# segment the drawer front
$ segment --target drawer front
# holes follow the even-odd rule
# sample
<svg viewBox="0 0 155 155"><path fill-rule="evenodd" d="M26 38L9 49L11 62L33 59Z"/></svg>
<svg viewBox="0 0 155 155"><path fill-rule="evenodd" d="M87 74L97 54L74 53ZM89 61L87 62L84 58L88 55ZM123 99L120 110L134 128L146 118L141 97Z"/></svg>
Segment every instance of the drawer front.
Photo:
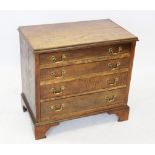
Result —
<svg viewBox="0 0 155 155"><path fill-rule="evenodd" d="M54 98L58 98L62 96L66 96L75 95L87 92L94 91L101 89L109 88L118 86L125 85L127 81L128 72L122 72L124 73L120 73L109 75L101 75L90 77L82 78L70 81L65 82L61 82L44 85L41 86L40 91L41 99Z"/></svg>
<svg viewBox="0 0 155 155"><path fill-rule="evenodd" d="M75 78L85 75L93 73L106 72L116 71L121 69L124 68L128 68L129 63L130 59L128 58L121 58L123 59L109 60L101 61L89 63L83 64L73 65L69 66L59 67L47 69L41 69L40 72L40 79L41 81L48 80L64 80L70 78Z"/></svg>
<svg viewBox="0 0 155 155"><path fill-rule="evenodd" d="M41 119L42 121L49 120L53 121L57 120L61 120L66 119L71 117L75 117L83 114L92 110L97 110L104 109L117 106L119 105L126 104L127 92L126 88L120 88L122 89L111 90L113 91L100 92L92 94L83 95L69 98L59 100L55 100L50 102L45 102L41 103Z"/></svg>
<svg viewBox="0 0 155 155"><path fill-rule="evenodd" d="M74 61L82 59L90 59L96 57L100 57L104 56L110 59L113 58L120 56L120 55L125 53L129 53L131 46L131 44L127 43L126 44L122 44L110 45L106 46L94 47L83 49L74 50L66 51L62 51L52 52L48 51L51 53L41 54L40 57L40 64L42 67L40 68L48 67L50 65L49 67L54 67L58 65L55 64L59 64L61 66L66 65L67 61Z"/></svg>

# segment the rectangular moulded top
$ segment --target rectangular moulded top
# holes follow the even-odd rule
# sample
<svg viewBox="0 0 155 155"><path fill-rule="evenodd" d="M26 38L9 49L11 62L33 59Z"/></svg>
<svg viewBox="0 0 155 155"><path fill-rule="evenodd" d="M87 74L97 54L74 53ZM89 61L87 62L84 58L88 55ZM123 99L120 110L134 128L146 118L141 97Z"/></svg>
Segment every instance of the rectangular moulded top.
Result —
<svg viewBox="0 0 155 155"><path fill-rule="evenodd" d="M138 40L138 38L120 26L109 19L105 19L101 20L85 21L75 22L65 23L55 24L35 25L29 26L25 26L19 27L19 31L28 43L34 52L35 53L36 53L42 50L54 49L61 48L70 47L100 43L108 43L116 41L121 41L128 40L126 41Z"/></svg>

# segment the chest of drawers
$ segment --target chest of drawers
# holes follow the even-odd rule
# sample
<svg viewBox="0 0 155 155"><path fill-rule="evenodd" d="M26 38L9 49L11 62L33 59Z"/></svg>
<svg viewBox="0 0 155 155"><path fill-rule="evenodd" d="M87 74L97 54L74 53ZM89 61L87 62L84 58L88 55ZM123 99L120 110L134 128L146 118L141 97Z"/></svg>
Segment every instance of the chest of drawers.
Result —
<svg viewBox="0 0 155 155"><path fill-rule="evenodd" d="M28 110L34 125L35 138L38 139L44 138L47 130L51 127L57 125L62 121L82 117L106 112L110 114L116 114L119 121L124 121L128 119L129 110L129 106L127 105L129 88L133 61L136 41L139 39L109 19L103 20L57 24L53 24L30 26L25 26L19 27L20 39L21 66L22 86L22 105L24 111Z"/></svg>

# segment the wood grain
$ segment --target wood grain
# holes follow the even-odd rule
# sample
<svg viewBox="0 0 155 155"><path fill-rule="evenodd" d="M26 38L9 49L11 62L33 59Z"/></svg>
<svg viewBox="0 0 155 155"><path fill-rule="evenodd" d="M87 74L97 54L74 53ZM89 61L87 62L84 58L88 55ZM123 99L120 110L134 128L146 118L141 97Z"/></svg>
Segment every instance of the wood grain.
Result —
<svg viewBox="0 0 155 155"><path fill-rule="evenodd" d="M36 122L40 122L41 115L40 112L41 111L40 108L40 67L39 69L40 63L39 54L35 54L35 98L36 104L35 102L36 106Z"/></svg>
<svg viewBox="0 0 155 155"><path fill-rule="evenodd" d="M104 76L100 75L101 76L96 76L89 78L84 78L71 81L65 82L54 83L49 85L42 85L40 88L40 97L42 100L48 98L59 98L60 96L77 95L81 94L81 93L93 91L102 89L109 88L116 86L126 85L127 81L128 73L126 72L122 73L121 73ZM52 88L59 90L63 85L64 89L62 92L63 93L55 94L53 93ZM114 83L115 84L110 84L110 83Z"/></svg>
<svg viewBox="0 0 155 155"><path fill-rule="evenodd" d="M103 107L106 109L107 108L112 108L122 104L126 104L125 102L127 93L126 88L122 88L122 89L115 90L103 92L95 93L90 95L85 95L69 98L64 99L60 100L56 100L51 102L45 102L41 104L41 119L42 121L53 120L53 121L58 120L66 119L73 115L73 114L80 115L81 113L85 113L88 109L88 111L92 109L99 109ZM62 106L60 105L64 104L64 106L61 111L56 111L52 109L51 110L51 106ZM105 98L107 97L111 98L114 95L117 97L113 100L115 101L107 102Z"/></svg>
<svg viewBox="0 0 155 155"><path fill-rule="evenodd" d="M37 50L50 49L61 47L73 46L78 45L88 44L102 42L110 42L118 40L122 41L123 40L137 40L137 37L132 34L124 29L120 26L112 21L108 19L104 20L97 20L91 21L75 22L69 23L53 24L39 25L29 26L25 26L19 27L19 31L23 34L25 38L34 51L35 52L37 52Z"/></svg>
<svg viewBox="0 0 155 155"><path fill-rule="evenodd" d="M21 65L21 70L22 86L22 93L24 93L27 99L30 104L31 105L29 105L32 111L34 116L36 117L36 109L35 100L36 102L35 97L35 56L29 48L25 41L26 40L24 40L22 35L20 35L20 49Z"/></svg>
<svg viewBox="0 0 155 155"><path fill-rule="evenodd" d="M103 57L102 58L102 59L106 59L110 57L112 59L118 58L118 56L124 55L129 53L131 46L131 44L129 43L123 43L125 44L120 44L104 46L93 47L89 47L81 49L75 50L70 50L62 52L63 51L54 52L52 53L40 54L40 64L42 67L43 68L49 65L50 65L50 69L52 67L56 67L57 64L64 66L66 62L74 61L75 63L76 59L78 61L90 59L98 57L97 58ZM52 60L52 57L55 57L56 61L55 64ZM62 57L64 54L65 56L65 58L63 60ZM111 49L113 53L112 54L109 50ZM121 49L119 52L119 48Z"/></svg>
<svg viewBox="0 0 155 155"><path fill-rule="evenodd" d="M120 70L124 68L128 68L130 60L130 59L128 56L127 58L117 59L101 61L96 62L88 63L81 64L81 63L77 65L72 65L61 67L51 68L45 69L41 69L40 72L40 77L41 83L46 83L43 81L47 81L46 82L49 80L52 82L60 82L84 76L86 76L93 73L104 73L104 72L108 74L109 73L115 73L115 72ZM115 65L119 63L120 64L118 67L114 68L110 68L109 65L110 64L111 64Z"/></svg>

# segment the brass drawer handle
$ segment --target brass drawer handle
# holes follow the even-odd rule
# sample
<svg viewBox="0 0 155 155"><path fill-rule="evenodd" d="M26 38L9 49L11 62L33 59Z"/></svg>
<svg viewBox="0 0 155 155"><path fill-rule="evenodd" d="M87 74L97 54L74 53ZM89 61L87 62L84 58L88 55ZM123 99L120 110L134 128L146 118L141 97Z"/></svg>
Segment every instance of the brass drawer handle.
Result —
<svg viewBox="0 0 155 155"><path fill-rule="evenodd" d="M51 110L53 110L57 112L62 111L65 106L65 104L60 104L62 105L53 105L51 106Z"/></svg>
<svg viewBox="0 0 155 155"><path fill-rule="evenodd" d="M106 102L110 103L115 101L116 97L116 95L111 95L113 96L106 96L105 98Z"/></svg>
<svg viewBox="0 0 155 155"><path fill-rule="evenodd" d="M63 92L65 88L66 87L62 86L59 88L51 88L52 93L55 95L57 95L63 93Z"/></svg>
<svg viewBox="0 0 155 155"><path fill-rule="evenodd" d="M119 68L120 64L120 62L116 62L118 63L109 63L108 65L109 69L114 70Z"/></svg>
<svg viewBox="0 0 155 155"><path fill-rule="evenodd" d="M64 59L67 57L65 56L67 55L63 54L62 53L61 60L56 60L58 59L54 56L51 56L51 61L52 63L56 63L64 61Z"/></svg>
<svg viewBox="0 0 155 155"><path fill-rule="evenodd" d="M110 55L118 55L122 50L122 46L119 46L117 52L116 50L115 52L113 48L109 48L108 51Z"/></svg>
<svg viewBox="0 0 155 155"><path fill-rule="evenodd" d="M116 85L119 80L119 78L115 77L117 78L109 79L107 80L107 84L111 86Z"/></svg>
<svg viewBox="0 0 155 155"><path fill-rule="evenodd" d="M62 68L61 75L59 76L57 76L55 71L52 71L51 74L53 78L63 78L65 73L67 72L63 69Z"/></svg>

